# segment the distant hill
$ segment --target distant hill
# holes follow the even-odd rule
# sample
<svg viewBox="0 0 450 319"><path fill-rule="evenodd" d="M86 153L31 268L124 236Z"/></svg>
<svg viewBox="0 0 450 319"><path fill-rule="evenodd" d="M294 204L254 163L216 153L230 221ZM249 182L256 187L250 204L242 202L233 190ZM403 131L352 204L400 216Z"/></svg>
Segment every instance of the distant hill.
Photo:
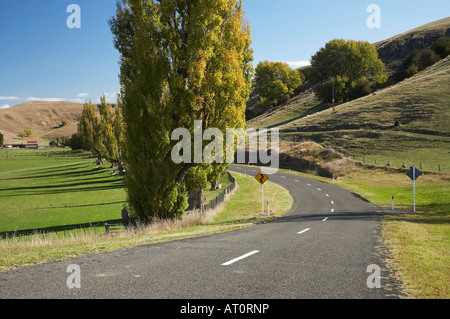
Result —
<svg viewBox="0 0 450 319"><path fill-rule="evenodd" d="M29 140L36 140L42 144L48 145L50 140L65 136L69 137L77 131L77 127L78 119L82 112L83 108L83 104L68 102L46 102L34 101L17 105L7 109L0 109L0 131L4 136L4 143L20 143ZM33 132L33 137L21 139L18 135L18 133L30 128ZM67 120L70 124L64 127L60 127L62 120Z"/></svg>
<svg viewBox="0 0 450 319"><path fill-rule="evenodd" d="M448 17L419 27L374 44L376 47L379 54L379 58L385 63L388 75L391 75L396 72L401 65L404 59L415 49L422 50L429 47L438 39L443 36L450 37L450 17Z"/></svg>

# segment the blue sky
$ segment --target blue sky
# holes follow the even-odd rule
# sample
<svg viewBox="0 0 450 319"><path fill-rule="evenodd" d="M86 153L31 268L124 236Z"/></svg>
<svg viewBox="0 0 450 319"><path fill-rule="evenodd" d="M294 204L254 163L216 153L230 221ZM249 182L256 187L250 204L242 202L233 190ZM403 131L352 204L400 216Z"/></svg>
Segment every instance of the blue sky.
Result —
<svg viewBox="0 0 450 319"><path fill-rule="evenodd" d="M119 88L119 56L112 43L112 36L106 21L115 14L115 0L0 0L0 108L6 108L28 101L44 100L82 102L87 99L98 100L103 92L110 101L114 101ZM244 0L244 5L252 30L255 65L263 60L289 62L294 67L310 60L311 56L327 42L336 38L363 40L373 43L450 15L450 0L418 0L308 0ZM71 13L66 10L70 4L77 4L81 10L81 28L68 28L66 22ZM366 21L371 14L366 11L369 4L377 4L381 11L381 28L369 28Z"/></svg>

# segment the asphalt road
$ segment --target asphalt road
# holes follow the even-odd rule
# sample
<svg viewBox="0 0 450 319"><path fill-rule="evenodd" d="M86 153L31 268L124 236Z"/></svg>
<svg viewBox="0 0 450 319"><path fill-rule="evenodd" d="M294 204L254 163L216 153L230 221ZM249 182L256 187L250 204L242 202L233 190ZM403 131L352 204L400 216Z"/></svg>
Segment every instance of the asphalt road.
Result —
<svg viewBox="0 0 450 319"><path fill-rule="evenodd" d="M397 298L398 286L385 265L382 254L377 248L380 244L380 218L376 207L340 187L311 179L286 174L278 173L269 177L270 181L278 183L290 191L294 199L294 205L289 213L275 221L231 232L198 238L131 248L109 253L103 253L16 269L0 274L0 298L73 298L89 299L93 298L200 299L353 299L364 299ZM68 265L79 265L81 288L68 288L67 281L71 273L67 273ZM371 264L378 266L381 272L380 287L370 288L367 283L377 283ZM256 175L259 171L256 167L234 166L234 170Z"/></svg>

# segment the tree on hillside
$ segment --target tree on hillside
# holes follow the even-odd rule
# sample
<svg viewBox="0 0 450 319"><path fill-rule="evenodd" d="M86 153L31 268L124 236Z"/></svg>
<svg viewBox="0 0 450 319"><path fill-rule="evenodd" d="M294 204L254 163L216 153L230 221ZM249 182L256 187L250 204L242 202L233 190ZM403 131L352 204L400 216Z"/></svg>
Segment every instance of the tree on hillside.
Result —
<svg viewBox="0 0 450 319"><path fill-rule="evenodd" d="M189 186L184 180L187 173L193 168L205 164L201 161L176 163L171 158L172 148L179 142L171 140L171 133L178 128L185 128L194 131L194 121L201 121L202 129L217 128L223 132L228 128L245 127L245 109L250 90L252 74L252 59L250 27L245 23L241 0L176 0L159 1L123 0L117 3L116 16L109 21L116 46L121 55L120 68L121 89L120 98L124 123L124 150L127 173L125 184L132 215L143 221L151 221L155 218L173 218L181 215L187 207L186 190ZM209 141L204 141L202 146L206 146Z"/></svg>
<svg viewBox="0 0 450 319"><path fill-rule="evenodd" d="M400 81L406 78L408 78L420 72L433 65L441 59L444 58L450 54L450 39L445 37L441 37L436 41L428 48L423 50L414 49L404 60L402 66L394 76L396 81Z"/></svg>
<svg viewBox="0 0 450 319"><path fill-rule="evenodd" d="M443 59L450 55L450 39L444 36L440 38L437 41L432 44L431 49Z"/></svg>
<svg viewBox="0 0 450 319"><path fill-rule="evenodd" d="M0 131L0 147L4 145L4 136Z"/></svg>
<svg viewBox="0 0 450 319"><path fill-rule="evenodd" d="M66 119L65 119L61 122L60 127L64 127L70 124L70 122Z"/></svg>
<svg viewBox="0 0 450 319"><path fill-rule="evenodd" d="M286 95L289 97L293 95L295 90L303 84L302 77L299 71L291 69L288 64L280 62L271 62L265 61L259 63L255 71L255 93L261 96L260 104L264 106L277 105L281 102Z"/></svg>
<svg viewBox="0 0 450 319"><path fill-rule="evenodd" d="M33 135L33 133L31 129L26 129L24 131L20 132L19 132L18 136L22 138L29 137Z"/></svg>
<svg viewBox="0 0 450 319"><path fill-rule="evenodd" d="M440 57L436 55L435 51L429 48L424 50L423 50L421 54L418 67L419 67L419 71L423 70L439 61Z"/></svg>
<svg viewBox="0 0 450 319"><path fill-rule="evenodd" d="M333 94L333 85L335 101L339 103L349 99L351 91L357 84L364 76L371 85L380 84L386 82L387 77L384 73L385 67L383 62L378 58L378 54L375 46L367 42L348 40L333 40L329 42L312 57L311 66L311 83L315 85L315 91L317 95L327 102L331 102Z"/></svg>

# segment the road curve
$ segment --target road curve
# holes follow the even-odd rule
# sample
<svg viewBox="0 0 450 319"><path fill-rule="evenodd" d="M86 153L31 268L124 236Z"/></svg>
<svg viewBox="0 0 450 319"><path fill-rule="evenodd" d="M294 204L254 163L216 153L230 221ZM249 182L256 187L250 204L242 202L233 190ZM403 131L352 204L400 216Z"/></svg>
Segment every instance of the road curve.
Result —
<svg viewBox="0 0 450 319"><path fill-rule="evenodd" d="M277 183L289 190L294 200L293 208L284 216L272 222L222 234L130 248L117 251L16 269L0 274L0 298L111 299L115 298L136 299L291 299L375 299L396 298L398 289L396 282L386 268L383 258L377 248L380 243L380 218L376 207L338 186L299 176L281 173L270 176L270 181ZM81 288L68 288L67 282L70 275L67 270L72 263L79 266ZM259 172L258 168L246 166L233 166L229 169L255 175ZM381 270L380 286L370 284L377 283L374 265Z"/></svg>

